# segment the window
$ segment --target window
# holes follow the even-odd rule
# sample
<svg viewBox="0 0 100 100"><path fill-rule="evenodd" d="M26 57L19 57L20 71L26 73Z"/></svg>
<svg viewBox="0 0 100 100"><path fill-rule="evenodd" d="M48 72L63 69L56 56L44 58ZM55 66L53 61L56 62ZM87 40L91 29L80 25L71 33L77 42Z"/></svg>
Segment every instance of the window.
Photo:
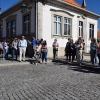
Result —
<svg viewBox="0 0 100 100"><path fill-rule="evenodd" d="M12 23L11 32L13 36L16 34L16 21L14 20L10 23Z"/></svg>
<svg viewBox="0 0 100 100"><path fill-rule="evenodd" d="M12 37L16 35L16 20L14 20L7 23L7 37Z"/></svg>
<svg viewBox="0 0 100 100"><path fill-rule="evenodd" d="M79 21L79 37L83 37L83 22L81 21Z"/></svg>
<svg viewBox="0 0 100 100"><path fill-rule="evenodd" d="M64 35L69 36L71 35L71 19L69 18L64 18Z"/></svg>
<svg viewBox="0 0 100 100"><path fill-rule="evenodd" d="M29 15L25 15L27 16L24 16L24 35L28 35L30 31L30 20Z"/></svg>
<svg viewBox="0 0 100 100"><path fill-rule="evenodd" d="M95 25L91 24L89 26L89 37L90 39L94 37L94 26Z"/></svg>
<svg viewBox="0 0 100 100"><path fill-rule="evenodd" d="M11 22L8 22L7 25L7 37L11 37Z"/></svg>
<svg viewBox="0 0 100 100"><path fill-rule="evenodd" d="M0 25L0 38L2 38L2 25Z"/></svg>
<svg viewBox="0 0 100 100"><path fill-rule="evenodd" d="M61 35L61 16L59 16L55 15L54 18L54 35Z"/></svg>

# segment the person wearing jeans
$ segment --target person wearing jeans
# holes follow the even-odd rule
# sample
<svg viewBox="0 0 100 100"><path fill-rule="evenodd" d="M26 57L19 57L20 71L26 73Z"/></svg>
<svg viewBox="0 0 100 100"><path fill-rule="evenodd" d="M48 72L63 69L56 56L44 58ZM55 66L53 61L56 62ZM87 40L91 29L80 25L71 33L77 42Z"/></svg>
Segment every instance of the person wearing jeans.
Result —
<svg viewBox="0 0 100 100"><path fill-rule="evenodd" d="M92 64L95 65L97 65L97 45L96 40L97 39L93 38L93 41L90 46L91 52L91 59L92 57L91 61L92 59Z"/></svg>
<svg viewBox="0 0 100 100"><path fill-rule="evenodd" d="M44 40L42 46L41 51L42 49L42 63L44 63L44 59L46 64L47 62L47 55L48 51L47 48L47 44L46 40Z"/></svg>
<svg viewBox="0 0 100 100"><path fill-rule="evenodd" d="M43 45L41 45L39 40L37 40L36 45L34 49L35 49L35 52L34 56L36 60L35 62L36 66L37 64L42 62L40 61L41 59L41 46Z"/></svg>
<svg viewBox="0 0 100 100"><path fill-rule="evenodd" d="M18 47L17 49L18 44L17 39L16 37L12 43L12 62L14 59L14 55L16 55L16 61L17 59L17 51Z"/></svg>
<svg viewBox="0 0 100 100"><path fill-rule="evenodd" d="M99 62L99 66L100 64L100 40L98 40L98 44L97 47L98 45L97 50L97 54Z"/></svg>
<svg viewBox="0 0 100 100"><path fill-rule="evenodd" d="M23 60L24 62L25 60L25 56L27 44L27 42L24 36L22 36L22 38L19 42L19 50L20 54L19 61L21 62ZM22 55L23 55L23 59L22 59Z"/></svg>

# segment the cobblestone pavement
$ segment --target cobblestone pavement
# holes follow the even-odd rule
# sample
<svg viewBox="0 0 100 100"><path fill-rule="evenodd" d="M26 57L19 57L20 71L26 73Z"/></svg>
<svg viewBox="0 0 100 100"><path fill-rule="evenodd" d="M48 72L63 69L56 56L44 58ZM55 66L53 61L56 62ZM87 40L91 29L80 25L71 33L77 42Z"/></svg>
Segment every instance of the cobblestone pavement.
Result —
<svg viewBox="0 0 100 100"><path fill-rule="evenodd" d="M89 71L90 70L83 69L79 67L75 66L65 65L58 63L56 64L51 63L47 64L43 64L39 65L36 66L31 64L27 65L23 65L19 66L18 65L14 66L4 66L0 67L0 100L100 100L100 76L98 73Z"/></svg>

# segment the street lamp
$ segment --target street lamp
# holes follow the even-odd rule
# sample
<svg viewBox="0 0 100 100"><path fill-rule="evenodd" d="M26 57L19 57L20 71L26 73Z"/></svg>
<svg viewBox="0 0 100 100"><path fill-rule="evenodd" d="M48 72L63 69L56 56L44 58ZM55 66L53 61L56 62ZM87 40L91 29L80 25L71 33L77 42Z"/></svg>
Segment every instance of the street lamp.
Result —
<svg viewBox="0 0 100 100"><path fill-rule="evenodd" d="M23 3L20 7L22 13L28 12L27 11L27 7L25 3Z"/></svg>
<svg viewBox="0 0 100 100"><path fill-rule="evenodd" d="M26 10L31 10L32 9L32 5L31 7L28 7L24 2L20 7L22 13L24 13L28 11ZM30 0L30 1L32 4L34 0Z"/></svg>

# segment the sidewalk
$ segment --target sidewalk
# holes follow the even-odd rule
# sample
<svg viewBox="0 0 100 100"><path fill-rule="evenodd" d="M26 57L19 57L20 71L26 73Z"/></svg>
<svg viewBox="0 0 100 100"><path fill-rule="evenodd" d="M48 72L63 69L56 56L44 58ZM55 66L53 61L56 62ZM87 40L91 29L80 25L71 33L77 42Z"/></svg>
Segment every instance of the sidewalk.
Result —
<svg viewBox="0 0 100 100"><path fill-rule="evenodd" d="M12 61L11 58L11 56L8 57L10 58L6 60L5 58L4 60L0 58L0 66L8 66L21 65L32 64L35 60L32 58L26 57L26 60L24 61L19 62L19 60L15 61L17 60ZM48 58L48 63L53 61L52 60L51 58ZM18 57L18 59L19 59L19 58Z"/></svg>
<svg viewBox="0 0 100 100"><path fill-rule="evenodd" d="M12 61L11 59L5 60L0 59L0 66L9 66L20 65L31 64L34 60L32 58L26 57L26 61L24 62L23 60L22 62L16 61ZM88 55L84 55L84 61L87 61L87 64L90 60L90 56ZM62 61L66 59L66 57L64 55L63 57L59 57L59 60L63 60ZM52 58L48 58L48 61L49 63L52 62ZM10 56L9 57L10 59Z"/></svg>

